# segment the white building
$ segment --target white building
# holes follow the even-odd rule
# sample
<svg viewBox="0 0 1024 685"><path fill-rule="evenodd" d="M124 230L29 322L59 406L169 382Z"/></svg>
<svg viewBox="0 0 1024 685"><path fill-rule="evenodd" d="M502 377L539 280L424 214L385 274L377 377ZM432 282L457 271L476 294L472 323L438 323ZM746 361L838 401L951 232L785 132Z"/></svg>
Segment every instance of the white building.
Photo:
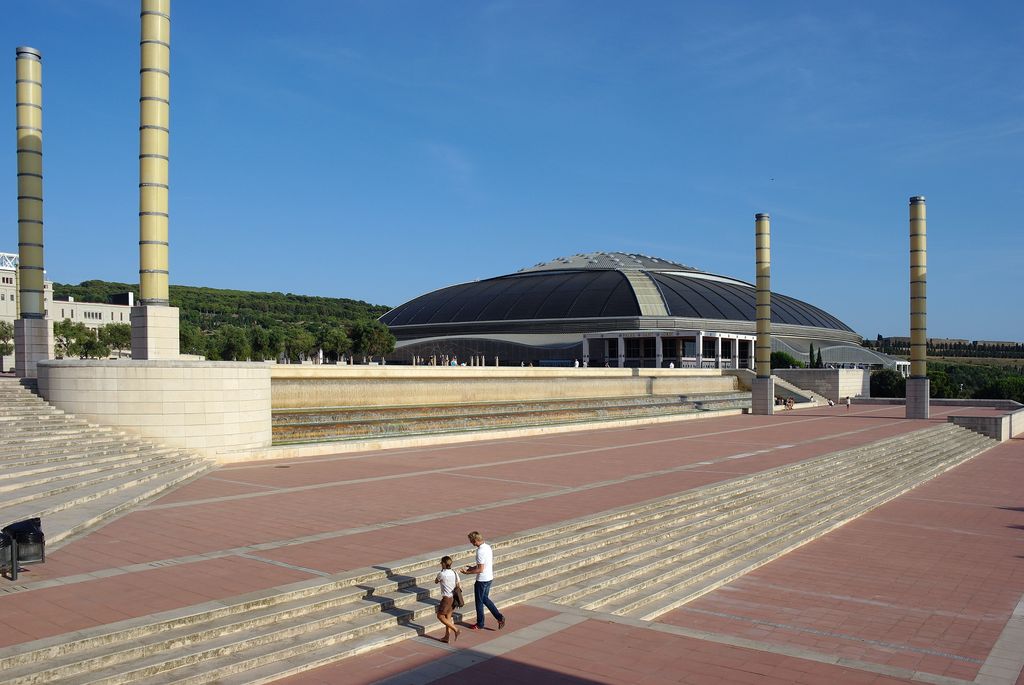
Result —
<svg viewBox="0 0 1024 685"><path fill-rule="evenodd" d="M71 298L66 301L53 299L52 281L46 280L44 286L44 304L47 317L56 322L66 319L83 323L90 328L97 329L109 323L121 323L130 324L130 311L133 304L133 292L126 293L123 303L107 304L76 302ZM13 253L0 253L0 320L12 323L19 317L18 302L18 255ZM14 353L3 356L1 372L14 368Z"/></svg>

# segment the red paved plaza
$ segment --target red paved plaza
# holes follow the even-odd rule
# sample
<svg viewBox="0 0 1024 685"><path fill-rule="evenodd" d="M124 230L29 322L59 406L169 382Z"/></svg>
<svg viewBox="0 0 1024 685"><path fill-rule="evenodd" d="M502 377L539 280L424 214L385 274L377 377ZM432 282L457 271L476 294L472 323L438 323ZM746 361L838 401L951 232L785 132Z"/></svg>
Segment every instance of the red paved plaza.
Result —
<svg viewBox="0 0 1024 685"><path fill-rule="evenodd" d="M907 421L902 406L853 406L787 412L771 417L741 416L635 427L224 467L57 550L0 594L0 647L93 626L434 551L464 549L466 531L479 528L490 539L860 445L944 421L950 410L933 407L932 421ZM538 602L508 608L509 625L502 631L466 631L455 645L440 644L436 632L282 681L294 683L455 682L662 683L857 683L974 681L983 670L1009 685L1022 680L1012 671L1024 645L1018 641L1024 610L1024 440L1010 440L827 535L649 624ZM500 556L493 596L501 607Z"/></svg>

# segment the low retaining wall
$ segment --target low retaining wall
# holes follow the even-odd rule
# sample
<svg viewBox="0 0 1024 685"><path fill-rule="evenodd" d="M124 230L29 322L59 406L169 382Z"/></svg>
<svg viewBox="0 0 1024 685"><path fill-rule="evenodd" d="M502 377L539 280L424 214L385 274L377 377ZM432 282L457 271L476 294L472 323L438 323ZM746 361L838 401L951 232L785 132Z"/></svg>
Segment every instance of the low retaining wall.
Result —
<svg viewBox="0 0 1024 685"><path fill-rule="evenodd" d="M870 372L859 369L773 369L773 374L800 388L814 392L838 403L848 397L866 397L870 395Z"/></svg>
<svg viewBox="0 0 1024 685"><path fill-rule="evenodd" d="M41 396L56 407L91 422L213 457L220 452L265 448L271 445L271 372L269 366L257 363L197 362L170 360L51 360L38 363L38 389Z"/></svg>
<svg viewBox="0 0 1024 685"><path fill-rule="evenodd" d="M1024 409L1020 409L1014 412L1000 416L951 416L946 420L957 425L996 439L1002 442L1024 434Z"/></svg>
<svg viewBox="0 0 1024 685"><path fill-rule="evenodd" d="M952 415L947 417L947 421L1001 441L1005 441L1024 434L1024 406L1012 400L956 399L948 399L932 398L928 403L933 406L962 407L976 407L1002 410L1008 413L997 416L962 416ZM868 405L905 405L905 398L857 398L853 403Z"/></svg>
<svg viewBox="0 0 1024 685"><path fill-rule="evenodd" d="M339 406L410 406L473 402L524 401L558 399L730 392L739 387L735 378L714 369L617 369L501 367L315 366L271 366L273 409L288 409Z"/></svg>

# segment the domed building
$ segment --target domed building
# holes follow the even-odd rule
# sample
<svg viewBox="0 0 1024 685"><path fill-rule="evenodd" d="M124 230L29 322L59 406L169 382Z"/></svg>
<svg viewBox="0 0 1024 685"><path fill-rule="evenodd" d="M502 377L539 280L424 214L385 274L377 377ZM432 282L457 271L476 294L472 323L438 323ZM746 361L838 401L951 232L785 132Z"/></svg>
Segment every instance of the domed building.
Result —
<svg viewBox="0 0 1024 685"><path fill-rule="evenodd" d="M622 253L599 252L560 258L506 275L446 287L420 296L389 311L381 318L398 340L390 361L402 363L429 363L443 358L467 361L482 355L490 365L496 356L502 364L571 365L576 359L591 366L752 368L755 333L755 287L750 283L650 256ZM842 365L892 366L895 360L861 347L861 337L834 315L799 299L772 293L773 347L806 362L810 345L821 350L824 362Z"/></svg>

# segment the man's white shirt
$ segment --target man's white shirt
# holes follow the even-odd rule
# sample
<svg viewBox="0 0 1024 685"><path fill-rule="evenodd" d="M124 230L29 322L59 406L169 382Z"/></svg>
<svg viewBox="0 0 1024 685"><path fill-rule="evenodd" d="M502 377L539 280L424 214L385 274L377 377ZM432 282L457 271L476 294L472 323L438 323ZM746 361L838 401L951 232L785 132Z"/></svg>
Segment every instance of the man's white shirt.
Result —
<svg viewBox="0 0 1024 685"><path fill-rule="evenodd" d="M476 549L476 555L475 560L477 565L482 565L482 569L477 575L477 580L482 582L493 581L493 570L492 566L493 558L493 554L490 545L486 543L482 543Z"/></svg>

